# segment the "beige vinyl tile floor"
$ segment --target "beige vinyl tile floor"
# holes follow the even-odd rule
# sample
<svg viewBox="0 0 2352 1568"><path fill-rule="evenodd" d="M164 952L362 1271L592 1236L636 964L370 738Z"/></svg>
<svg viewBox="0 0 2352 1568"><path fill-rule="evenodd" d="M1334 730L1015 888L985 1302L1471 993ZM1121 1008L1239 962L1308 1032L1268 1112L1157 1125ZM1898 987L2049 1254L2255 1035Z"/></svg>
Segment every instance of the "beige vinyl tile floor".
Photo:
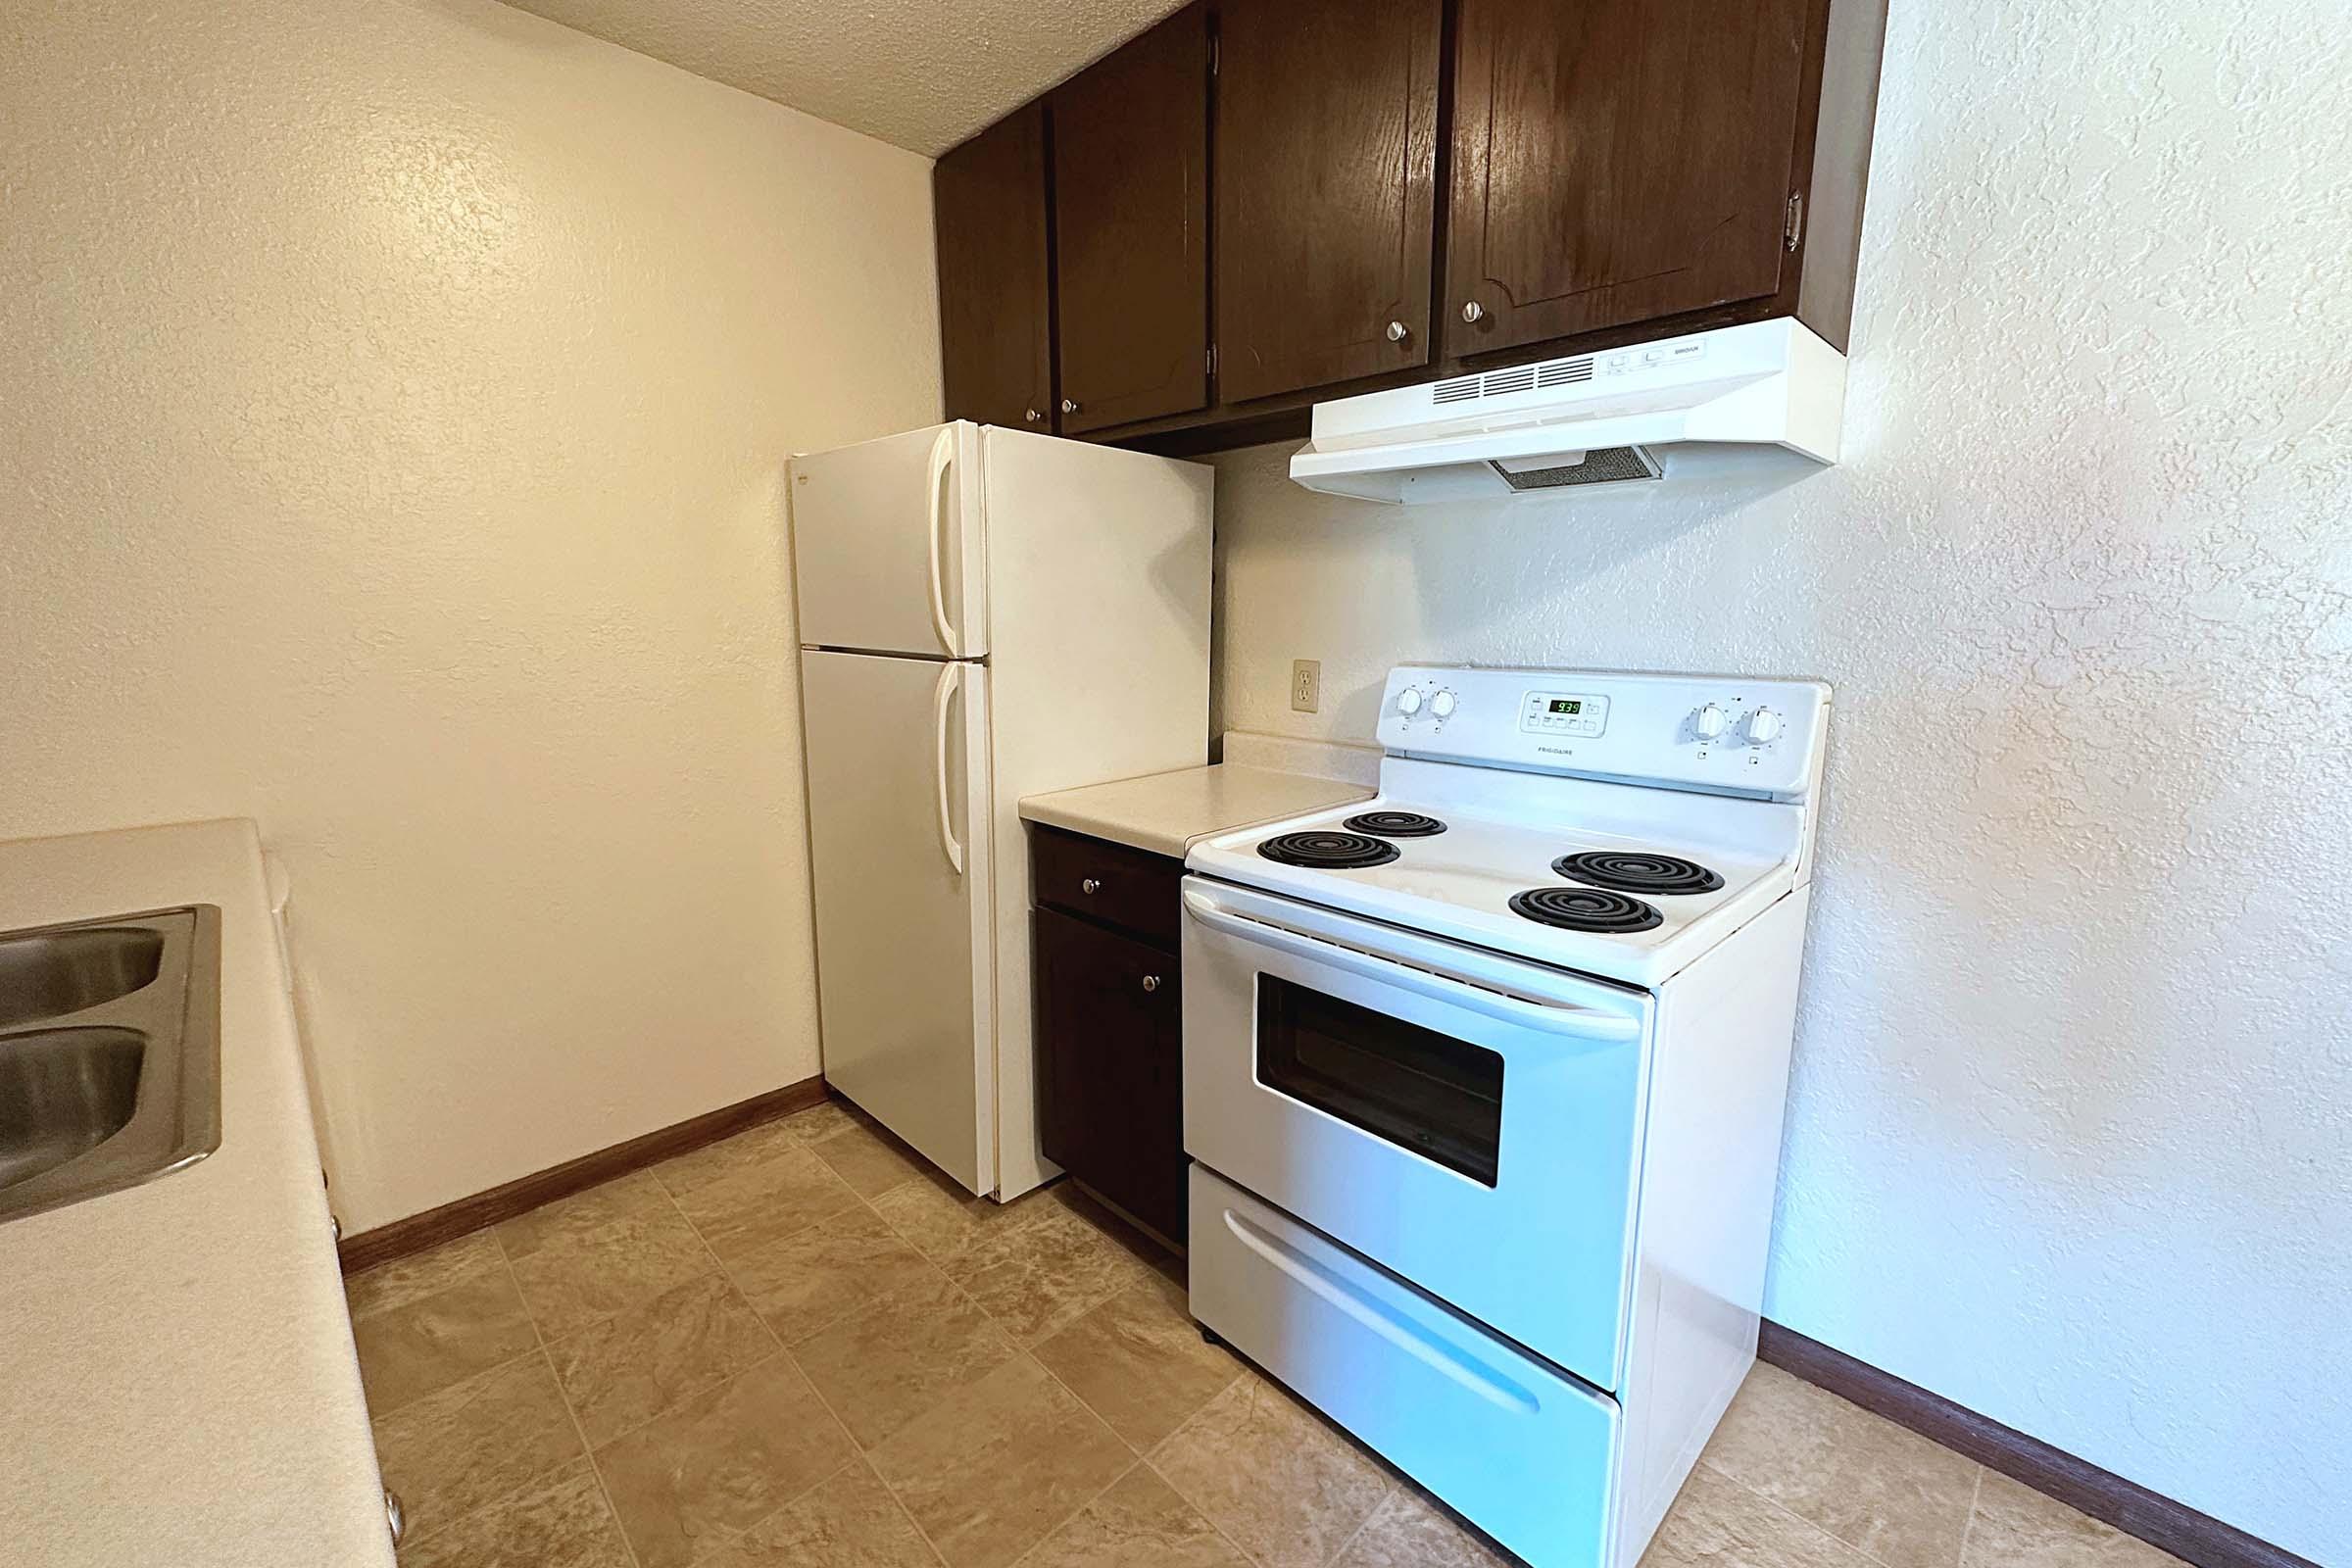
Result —
<svg viewBox="0 0 2352 1568"><path fill-rule="evenodd" d="M1477 1568L1509 1562L1390 1469L1226 1351L1204 1344L1187 1314L1177 1261L1062 1184L1004 1207L967 1197L844 1104L831 1102L351 1279L348 1292L383 1471L408 1507L404 1568ZM2176 1560L1813 1387L1759 1365L1643 1559L1646 1568L2156 1568Z"/></svg>

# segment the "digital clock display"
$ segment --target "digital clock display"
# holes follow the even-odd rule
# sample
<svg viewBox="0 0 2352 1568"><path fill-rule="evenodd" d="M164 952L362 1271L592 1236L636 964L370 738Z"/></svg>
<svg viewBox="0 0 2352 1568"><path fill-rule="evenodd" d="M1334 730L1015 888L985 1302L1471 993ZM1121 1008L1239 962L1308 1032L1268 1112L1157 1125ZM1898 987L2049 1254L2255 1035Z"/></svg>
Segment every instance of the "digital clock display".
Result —
<svg viewBox="0 0 2352 1568"><path fill-rule="evenodd" d="M1583 701L1574 699L1551 699L1548 703L1548 711L1553 714L1576 715L1583 711Z"/></svg>

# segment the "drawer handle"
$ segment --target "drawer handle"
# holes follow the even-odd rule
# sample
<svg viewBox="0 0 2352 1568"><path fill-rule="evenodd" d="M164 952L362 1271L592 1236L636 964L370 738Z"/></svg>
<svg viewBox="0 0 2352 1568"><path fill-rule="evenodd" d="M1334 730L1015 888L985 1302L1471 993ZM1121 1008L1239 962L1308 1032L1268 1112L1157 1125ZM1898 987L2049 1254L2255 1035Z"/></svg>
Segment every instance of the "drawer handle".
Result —
<svg viewBox="0 0 2352 1568"><path fill-rule="evenodd" d="M1156 992L1160 985L1160 976L1148 974L1142 977L1141 984L1143 990L1147 993Z"/></svg>
<svg viewBox="0 0 2352 1568"><path fill-rule="evenodd" d="M1080 886L1082 893L1090 896L1099 892L1102 885L1097 878L1088 877L1082 879Z"/></svg>
<svg viewBox="0 0 2352 1568"><path fill-rule="evenodd" d="M392 1542L397 1547L405 1535L405 1506L397 1494L387 1489L384 1493L384 1503L387 1527Z"/></svg>

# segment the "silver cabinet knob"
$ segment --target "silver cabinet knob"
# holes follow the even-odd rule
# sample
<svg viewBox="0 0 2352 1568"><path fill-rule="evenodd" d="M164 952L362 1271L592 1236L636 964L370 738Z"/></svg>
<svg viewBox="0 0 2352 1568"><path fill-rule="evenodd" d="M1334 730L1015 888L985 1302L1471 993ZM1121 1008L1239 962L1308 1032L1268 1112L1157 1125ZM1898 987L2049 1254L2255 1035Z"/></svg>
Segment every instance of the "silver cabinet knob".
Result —
<svg viewBox="0 0 2352 1568"><path fill-rule="evenodd" d="M1387 339L1394 344L1403 342L1409 335L1409 329L1402 321L1393 320L1388 323L1386 330Z"/></svg>
<svg viewBox="0 0 2352 1568"><path fill-rule="evenodd" d="M405 1508L398 1494L388 1489L384 1493L384 1504L388 1530L393 1544L397 1546L405 1533Z"/></svg>
<svg viewBox="0 0 2352 1568"><path fill-rule="evenodd" d="M1081 880L1081 891L1090 896L1099 892L1102 883L1097 879L1090 877Z"/></svg>
<svg viewBox="0 0 2352 1568"><path fill-rule="evenodd" d="M1474 323L1482 319L1485 315L1482 305L1475 301L1464 302L1461 311L1461 318L1465 323Z"/></svg>
<svg viewBox="0 0 2352 1568"><path fill-rule="evenodd" d="M1074 414L1080 411L1081 406L1078 402L1064 397L1060 403L1060 410L1064 415Z"/></svg>
<svg viewBox="0 0 2352 1568"><path fill-rule="evenodd" d="M1155 992L1161 983L1159 976L1148 974L1142 977L1141 984L1143 990L1148 993Z"/></svg>
<svg viewBox="0 0 2352 1568"><path fill-rule="evenodd" d="M333 1241L339 1244L341 1237L341 1230L339 1217L330 1211L330 1230Z"/></svg>
<svg viewBox="0 0 2352 1568"><path fill-rule="evenodd" d="M1036 408L1029 408L1025 410L1024 416L1026 422L1033 423L1040 422L1045 416Z"/></svg>

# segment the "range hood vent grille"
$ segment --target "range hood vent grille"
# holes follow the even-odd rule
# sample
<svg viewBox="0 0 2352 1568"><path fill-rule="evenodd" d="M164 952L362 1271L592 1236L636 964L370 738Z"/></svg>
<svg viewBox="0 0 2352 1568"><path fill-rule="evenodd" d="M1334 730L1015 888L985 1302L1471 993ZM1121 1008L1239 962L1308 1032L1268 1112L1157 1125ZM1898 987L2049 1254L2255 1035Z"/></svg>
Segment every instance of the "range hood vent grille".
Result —
<svg viewBox="0 0 2352 1568"><path fill-rule="evenodd" d="M1591 381L1595 364L1592 355L1533 364L1437 382L1432 393L1433 405L1440 406Z"/></svg>

